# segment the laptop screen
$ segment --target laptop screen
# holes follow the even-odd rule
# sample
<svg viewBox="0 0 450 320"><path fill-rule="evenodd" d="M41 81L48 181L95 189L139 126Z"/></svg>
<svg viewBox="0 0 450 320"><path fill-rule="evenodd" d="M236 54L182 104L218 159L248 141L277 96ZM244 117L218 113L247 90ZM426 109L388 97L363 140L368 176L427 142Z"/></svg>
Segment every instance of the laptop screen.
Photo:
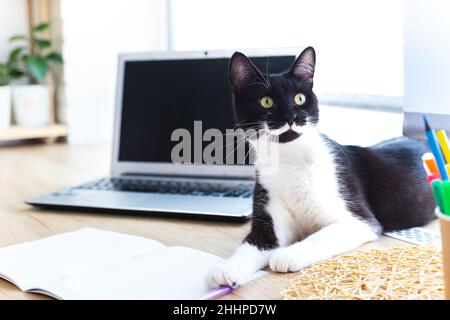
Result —
<svg viewBox="0 0 450 320"><path fill-rule="evenodd" d="M182 149L183 157L191 159L190 163L205 163L204 157L195 157L207 147L210 142L203 140L203 133L209 129L216 129L226 135L226 130L235 128L232 105L232 97L228 77L229 58L212 58L210 59L173 60L129 61L125 63L119 150L119 161L136 162L150 162L169 163L173 162L173 150L181 142L173 137L180 137L176 133L190 133L192 142L188 151ZM268 66L268 73L278 73L286 70L293 64L294 56L270 56ZM259 57L251 59L260 70L266 71L267 57ZM228 164L227 152L220 152L221 164ZM244 163L248 164L248 156Z"/></svg>

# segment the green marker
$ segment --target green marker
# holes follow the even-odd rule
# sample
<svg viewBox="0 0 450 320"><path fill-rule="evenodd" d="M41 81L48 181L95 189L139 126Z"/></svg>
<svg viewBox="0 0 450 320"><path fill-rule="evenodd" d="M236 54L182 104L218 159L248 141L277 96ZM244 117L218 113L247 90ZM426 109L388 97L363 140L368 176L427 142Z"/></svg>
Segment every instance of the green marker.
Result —
<svg viewBox="0 0 450 320"><path fill-rule="evenodd" d="M442 191L441 196L442 194L442 200L441 198L443 209L442 207L441 212L445 213L446 215L450 215L450 181L443 181L442 184Z"/></svg>
<svg viewBox="0 0 450 320"><path fill-rule="evenodd" d="M431 182L431 186L433 191L435 200L442 213L444 213L443 202L443 184L441 180L436 179Z"/></svg>

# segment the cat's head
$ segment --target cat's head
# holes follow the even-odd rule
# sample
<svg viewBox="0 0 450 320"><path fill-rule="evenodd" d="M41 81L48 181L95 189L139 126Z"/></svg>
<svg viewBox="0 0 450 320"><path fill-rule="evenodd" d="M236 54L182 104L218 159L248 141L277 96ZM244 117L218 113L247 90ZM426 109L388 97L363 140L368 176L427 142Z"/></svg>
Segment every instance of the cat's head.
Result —
<svg viewBox="0 0 450 320"><path fill-rule="evenodd" d="M317 99L313 91L313 81L315 66L315 50L311 47L307 47L298 57L290 69L283 73L264 76L245 55L236 51L231 58L229 73L234 99L234 107L236 122L239 127L245 130L252 129L259 131L260 135L270 135L277 138L281 144L299 139L307 127L317 125L319 112Z"/></svg>

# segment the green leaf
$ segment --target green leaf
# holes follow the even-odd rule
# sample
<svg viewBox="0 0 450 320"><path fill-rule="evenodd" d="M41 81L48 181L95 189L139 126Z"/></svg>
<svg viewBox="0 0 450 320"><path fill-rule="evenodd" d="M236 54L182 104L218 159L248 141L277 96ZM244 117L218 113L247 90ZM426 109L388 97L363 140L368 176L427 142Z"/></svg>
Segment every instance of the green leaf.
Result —
<svg viewBox="0 0 450 320"><path fill-rule="evenodd" d="M52 62L54 63L61 64L63 63L63 59L62 55L56 52L52 52L46 56L47 60Z"/></svg>
<svg viewBox="0 0 450 320"><path fill-rule="evenodd" d="M24 76L24 72L18 69L13 69L9 71L10 78L12 79L16 79L21 77Z"/></svg>
<svg viewBox="0 0 450 320"><path fill-rule="evenodd" d="M21 40L25 40L28 38L24 35L14 35L10 37L9 40L11 42Z"/></svg>
<svg viewBox="0 0 450 320"><path fill-rule="evenodd" d="M28 70L32 77L36 79L39 82L43 80L47 74L49 69L49 67L46 59L38 56L30 56L25 59L25 63Z"/></svg>
<svg viewBox="0 0 450 320"><path fill-rule="evenodd" d="M51 46L51 42L47 40L41 39L36 39L34 40L37 46L41 49L45 49L50 47Z"/></svg>
<svg viewBox="0 0 450 320"><path fill-rule="evenodd" d="M43 31L48 30L50 26L49 23L46 22L44 23L39 24L32 29L32 32L39 32Z"/></svg>
<svg viewBox="0 0 450 320"><path fill-rule="evenodd" d="M0 64L0 86L8 85L9 81L10 81L9 76L8 69L6 65L2 64Z"/></svg>
<svg viewBox="0 0 450 320"><path fill-rule="evenodd" d="M8 64L10 64L15 63L18 59L19 56L24 48L22 47L17 47L10 52L8 60Z"/></svg>

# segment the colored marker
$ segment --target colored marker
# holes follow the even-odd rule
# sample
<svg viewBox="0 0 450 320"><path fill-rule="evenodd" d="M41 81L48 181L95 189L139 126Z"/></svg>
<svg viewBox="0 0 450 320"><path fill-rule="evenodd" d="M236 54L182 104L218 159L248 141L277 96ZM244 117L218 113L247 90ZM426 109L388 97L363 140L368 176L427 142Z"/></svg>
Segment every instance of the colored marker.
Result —
<svg viewBox="0 0 450 320"><path fill-rule="evenodd" d="M423 155L422 158L423 166L425 171L427 175L428 176L432 174L435 174L431 172L426 163L424 160L424 156L426 155Z"/></svg>
<svg viewBox="0 0 450 320"><path fill-rule="evenodd" d="M448 176L446 171L445 164L442 152L439 146L436 136L434 132L431 128L429 124L425 115L423 117L425 125L426 134L428 139L428 143L436 161L442 180L448 181Z"/></svg>
<svg viewBox="0 0 450 320"><path fill-rule="evenodd" d="M441 212L444 213L443 200L443 188L442 181L440 180L435 180L431 182L431 185L433 192L435 200Z"/></svg>
<svg viewBox="0 0 450 320"><path fill-rule="evenodd" d="M447 164L450 164L450 146L447 135L446 134L444 130L440 130L436 132L436 135L440 144L441 148Z"/></svg>
<svg viewBox="0 0 450 320"><path fill-rule="evenodd" d="M440 176L439 170L434 157L432 153L428 152L429 153L425 153L422 157L422 159L426 172L432 174L436 175L437 178L441 179L441 174Z"/></svg>
<svg viewBox="0 0 450 320"><path fill-rule="evenodd" d="M442 184L442 205L443 207L441 211L442 212L448 215L450 215L450 181L443 181Z"/></svg>
<svg viewBox="0 0 450 320"><path fill-rule="evenodd" d="M445 167L446 167L447 175L450 176L450 164L446 164Z"/></svg>
<svg viewBox="0 0 450 320"><path fill-rule="evenodd" d="M438 180L439 180L435 174L434 173L430 173L432 174L427 175L427 180L430 185L433 181Z"/></svg>

